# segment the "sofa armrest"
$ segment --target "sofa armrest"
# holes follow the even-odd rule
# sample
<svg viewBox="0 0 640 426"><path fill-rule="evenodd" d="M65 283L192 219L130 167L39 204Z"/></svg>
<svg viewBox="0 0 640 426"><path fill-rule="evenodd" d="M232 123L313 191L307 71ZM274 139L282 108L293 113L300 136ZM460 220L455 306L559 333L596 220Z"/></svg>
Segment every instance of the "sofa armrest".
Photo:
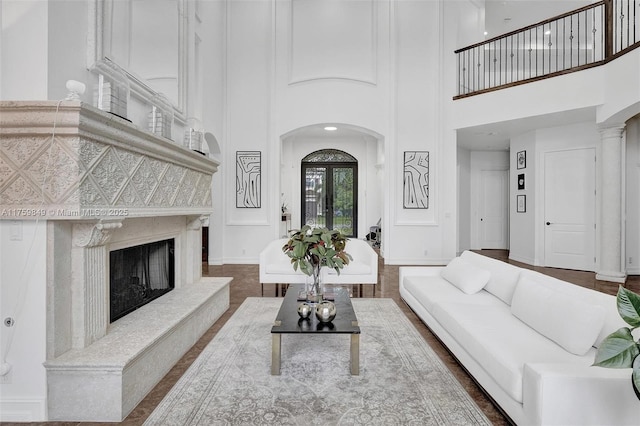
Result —
<svg viewBox="0 0 640 426"><path fill-rule="evenodd" d="M260 283L304 283L306 276L299 271L294 271L290 259L287 254L282 251L282 248L288 240L286 239L278 239L270 242L259 254L259 279ZM266 271L270 268L270 272Z"/></svg>
<svg viewBox="0 0 640 426"><path fill-rule="evenodd" d="M626 425L637 425L640 411L640 402L634 394L631 383L631 369L615 369L567 364L532 364L524 365L523 378L523 407L526 418L531 419L533 424L554 425L601 425L605 424Z"/></svg>

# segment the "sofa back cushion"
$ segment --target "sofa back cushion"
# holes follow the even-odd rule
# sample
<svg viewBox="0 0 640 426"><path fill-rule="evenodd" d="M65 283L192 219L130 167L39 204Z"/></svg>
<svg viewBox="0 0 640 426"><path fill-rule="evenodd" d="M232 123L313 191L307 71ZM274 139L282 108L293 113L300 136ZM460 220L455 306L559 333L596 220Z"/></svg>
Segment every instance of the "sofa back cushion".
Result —
<svg viewBox="0 0 640 426"><path fill-rule="evenodd" d="M599 306L605 311L604 325L594 345L595 347L599 347L602 341L610 334L622 327L628 326L621 318L617 311L616 298L614 295L608 294L588 288L577 285L531 270L523 270L523 275L527 275L533 281L554 291L560 292L571 297L575 300L580 300L588 304Z"/></svg>
<svg viewBox="0 0 640 426"><path fill-rule="evenodd" d="M480 268L459 257L455 257L441 272L441 276L446 280L467 294L474 294L481 290L487 283L490 277L489 271Z"/></svg>
<svg viewBox="0 0 640 426"><path fill-rule="evenodd" d="M582 356L594 345L604 325L605 313L604 309L600 306L585 302L560 291L556 291L531 279L527 274L523 274L520 278L512 300L511 309L512 314L542 335L557 343L569 352Z"/></svg>
<svg viewBox="0 0 640 426"><path fill-rule="evenodd" d="M490 278L484 289L509 305L510 305L520 274L521 269L513 265L469 251L464 251L460 257L468 262L473 264L478 267L490 272Z"/></svg>

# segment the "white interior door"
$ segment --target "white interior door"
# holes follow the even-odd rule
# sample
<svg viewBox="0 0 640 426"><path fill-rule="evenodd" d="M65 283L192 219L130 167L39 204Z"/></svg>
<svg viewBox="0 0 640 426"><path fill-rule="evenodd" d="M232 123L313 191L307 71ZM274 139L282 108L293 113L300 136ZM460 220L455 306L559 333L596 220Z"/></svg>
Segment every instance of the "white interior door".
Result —
<svg viewBox="0 0 640 426"><path fill-rule="evenodd" d="M544 168L545 266L579 270L595 271L595 208L596 204L595 183L595 148L549 152L545 154Z"/></svg>
<svg viewBox="0 0 640 426"><path fill-rule="evenodd" d="M484 170L481 171L480 228L480 247L484 249L507 249L508 233L508 171Z"/></svg>

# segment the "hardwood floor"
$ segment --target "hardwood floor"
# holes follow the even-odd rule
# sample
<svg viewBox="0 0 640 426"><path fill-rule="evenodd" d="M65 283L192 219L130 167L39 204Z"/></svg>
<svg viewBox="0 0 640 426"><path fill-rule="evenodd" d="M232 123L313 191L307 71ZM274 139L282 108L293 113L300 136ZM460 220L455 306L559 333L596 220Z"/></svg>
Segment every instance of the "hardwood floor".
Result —
<svg viewBox="0 0 640 426"><path fill-rule="evenodd" d="M209 266L203 263L203 275L233 277L230 289L230 308L202 337L182 358L163 379L120 425L141 425L144 421L215 335L247 297L261 297L261 287L258 281L258 265L235 265ZM470 377L459 365L446 349L399 297L398 274L399 266L384 265L381 260L379 264L380 279L374 297L392 298L423 336L491 421L496 425L507 425L507 421ZM537 271L586 287L614 295L618 288L618 284L595 280L595 273L558 269L533 267L515 262L508 261L508 252L503 250L482 250L482 254ZM627 280L626 287L636 292L640 292L640 276L632 276ZM265 285L265 296L275 296L275 285ZM79 424L75 422L50 422L46 425L69 426ZM364 297L373 297L373 290L364 285L365 291ZM82 423L82 425L98 425L102 423ZM115 423L104 423L104 425L112 425Z"/></svg>

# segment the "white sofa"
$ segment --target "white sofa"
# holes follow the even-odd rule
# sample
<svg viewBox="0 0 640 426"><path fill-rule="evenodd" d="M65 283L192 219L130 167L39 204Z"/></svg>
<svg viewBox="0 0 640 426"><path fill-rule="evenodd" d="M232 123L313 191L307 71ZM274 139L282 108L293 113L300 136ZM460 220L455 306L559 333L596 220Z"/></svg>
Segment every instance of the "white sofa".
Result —
<svg viewBox="0 0 640 426"><path fill-rule="evenodd" d="M341 270L339 275L331 268L322 268L322 283L327 284L372 284L375 295L375 286L378 281L378 255L366 241L357 239L348 239L344 250L354 258ZM272 241L259 254L259 278L264 295L264 284L304 284L309 277L300 271L294 271L291 260L281 249L289 239L285 238Z"/></svg>
<svg viewBox="0 0 640 426"><path fill-rule="evenodd" d="M399 271L400 296L408 305L447 347L464 367L513 421L519 425L640 425L640 402L634 394L631 383L631 369L610 369L592 366L597 347L608 334L627 325L618 316L615 297L566 282L466 250L445 267L401 267Z"/></svg>

